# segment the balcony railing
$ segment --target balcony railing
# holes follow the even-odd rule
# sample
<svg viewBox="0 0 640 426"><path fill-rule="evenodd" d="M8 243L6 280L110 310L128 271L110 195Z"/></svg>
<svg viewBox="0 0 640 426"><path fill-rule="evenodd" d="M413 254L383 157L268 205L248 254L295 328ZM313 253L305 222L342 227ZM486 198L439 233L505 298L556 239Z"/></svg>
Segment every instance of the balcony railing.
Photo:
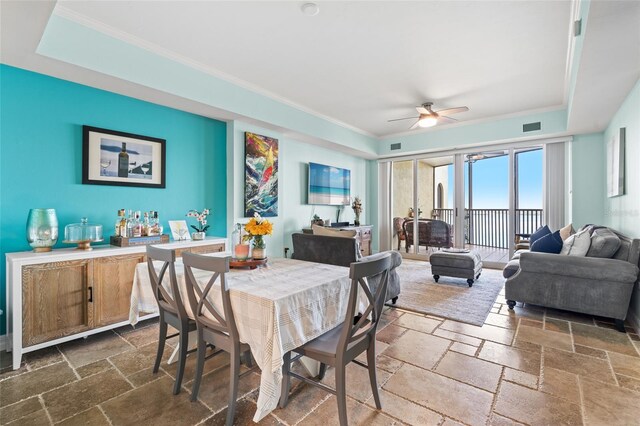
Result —
<svg viewBox="0 0 640 426"><path fill-rule="evenodd" d="M509 247L508 223L509 213L509 209L465 209L465 241L469 244L488 247L505 248ZM543 209L515 209L515 234L530 234L543 225ZM433 216L438 219L443 220L453 227L454 223L454 213L453 209L433 209Z"/></svg>

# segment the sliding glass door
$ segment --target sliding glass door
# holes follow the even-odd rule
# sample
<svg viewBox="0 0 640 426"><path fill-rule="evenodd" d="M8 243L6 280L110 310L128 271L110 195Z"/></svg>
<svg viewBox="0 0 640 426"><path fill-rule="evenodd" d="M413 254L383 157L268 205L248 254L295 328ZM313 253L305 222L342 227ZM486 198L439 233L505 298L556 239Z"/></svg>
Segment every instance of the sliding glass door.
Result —
<svg viewBox="0 0 640 426"><path fill-rule="evenodd" d="M516 244L526 240L533 231L543 224L543 149L535 146L526 148L497 149L428 158L418 158L391 162L390 169L391 180L390 213L392 236L392 248L409 258L428 259L431 253L449 247L464 248L477 251L488 266L500 267L510 260Z"/></svg>
<svg viewBox="0 0 640 426"><path fill-rule="evenodd" d="M411 258L428 259L429 254L436 250L453 245L453 156L397 161L392 163L391 171L392 189L391 193L392 245L394 249L400 251L403 256Z"/></svg>

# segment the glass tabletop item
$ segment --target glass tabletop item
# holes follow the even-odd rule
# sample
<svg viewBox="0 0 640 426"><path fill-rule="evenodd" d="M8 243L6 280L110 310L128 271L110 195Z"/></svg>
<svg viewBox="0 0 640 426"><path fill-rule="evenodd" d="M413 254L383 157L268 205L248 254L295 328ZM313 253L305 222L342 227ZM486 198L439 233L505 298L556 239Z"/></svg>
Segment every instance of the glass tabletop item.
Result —
<svg viewBox="0 0 640 426"><path fill-rule="evenodd" d="M88 217L81 218L81 223L76 223L65 226L65 238L64 243L74 244L78 243L78 249L85 250L91 250L90 243L103 241L102 225L88 223Z"/></svg>
<svg viewBox="0 0 640 426"><path fill-rule="evenodd" d="M57 241L58 237L58 222L55 209L48 209L36 208L29 211L26 230L27 232L27 240L35 252L43 252L50 251Z"/></svg>

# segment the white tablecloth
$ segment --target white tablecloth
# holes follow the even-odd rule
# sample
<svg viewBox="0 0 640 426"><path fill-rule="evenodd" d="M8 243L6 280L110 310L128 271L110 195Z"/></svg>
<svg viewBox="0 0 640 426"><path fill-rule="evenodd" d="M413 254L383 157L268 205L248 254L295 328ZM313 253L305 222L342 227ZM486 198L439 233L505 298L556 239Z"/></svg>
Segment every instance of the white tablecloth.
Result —
<svg viewBox="0 0 640 426"><path fill-rule="evenodd" d="M232 270L226 276L230 290L231 302L241 341L248 344L257 363L262 371L259 397L254 421L258 421L277 407L280 396L284 353L290 351L334 328L344 320L350 288L349 269L345 267L307 262L289 259L272 259L266 267L250 270ZM157 312L157 306L150 283L146 263L137 265L131 297L130 322L136 325L139 312ZM184 275L183 264L178 260L175 265L180 290L188 307L184 285ZM211 290L214 305L223 313L219 285ZM198 271L196 278L202 287L206 284L211 275Z"/></svg>

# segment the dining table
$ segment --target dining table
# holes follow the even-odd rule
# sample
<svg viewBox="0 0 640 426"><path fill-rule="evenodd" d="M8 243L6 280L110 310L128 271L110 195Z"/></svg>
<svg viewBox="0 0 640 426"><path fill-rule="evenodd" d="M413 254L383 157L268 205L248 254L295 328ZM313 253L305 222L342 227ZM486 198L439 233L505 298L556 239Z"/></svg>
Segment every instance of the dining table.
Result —
<svg viewBox="0 0 640 426"><path fill-rule="evenodd" d="M350 289L349 268L284 258L273 258L265 265L256 269L231 269L225 276L228 285L232 309L241 342L248 344L261 373L259 393L256 412L253 419L256 423L277 407L281 391L283 356L288 352L318 337L343 323L346 313ZM149 277L148 263L139 263L136 268L132 290L129 320L132 325L136 325L140 313L159 312ZM188 313L192 317L187 297L183 263L177 258L175 265L178 287ZM223 312L219 279L209 294L209 299L219 311ZM212 276L212 272L193 270L198 285L204 287ZM159 271L163 262L154 262L154 267ZM212 253L211 256L230 256L223 253ZM169 290L170 285L162 283Z"/></svg>

